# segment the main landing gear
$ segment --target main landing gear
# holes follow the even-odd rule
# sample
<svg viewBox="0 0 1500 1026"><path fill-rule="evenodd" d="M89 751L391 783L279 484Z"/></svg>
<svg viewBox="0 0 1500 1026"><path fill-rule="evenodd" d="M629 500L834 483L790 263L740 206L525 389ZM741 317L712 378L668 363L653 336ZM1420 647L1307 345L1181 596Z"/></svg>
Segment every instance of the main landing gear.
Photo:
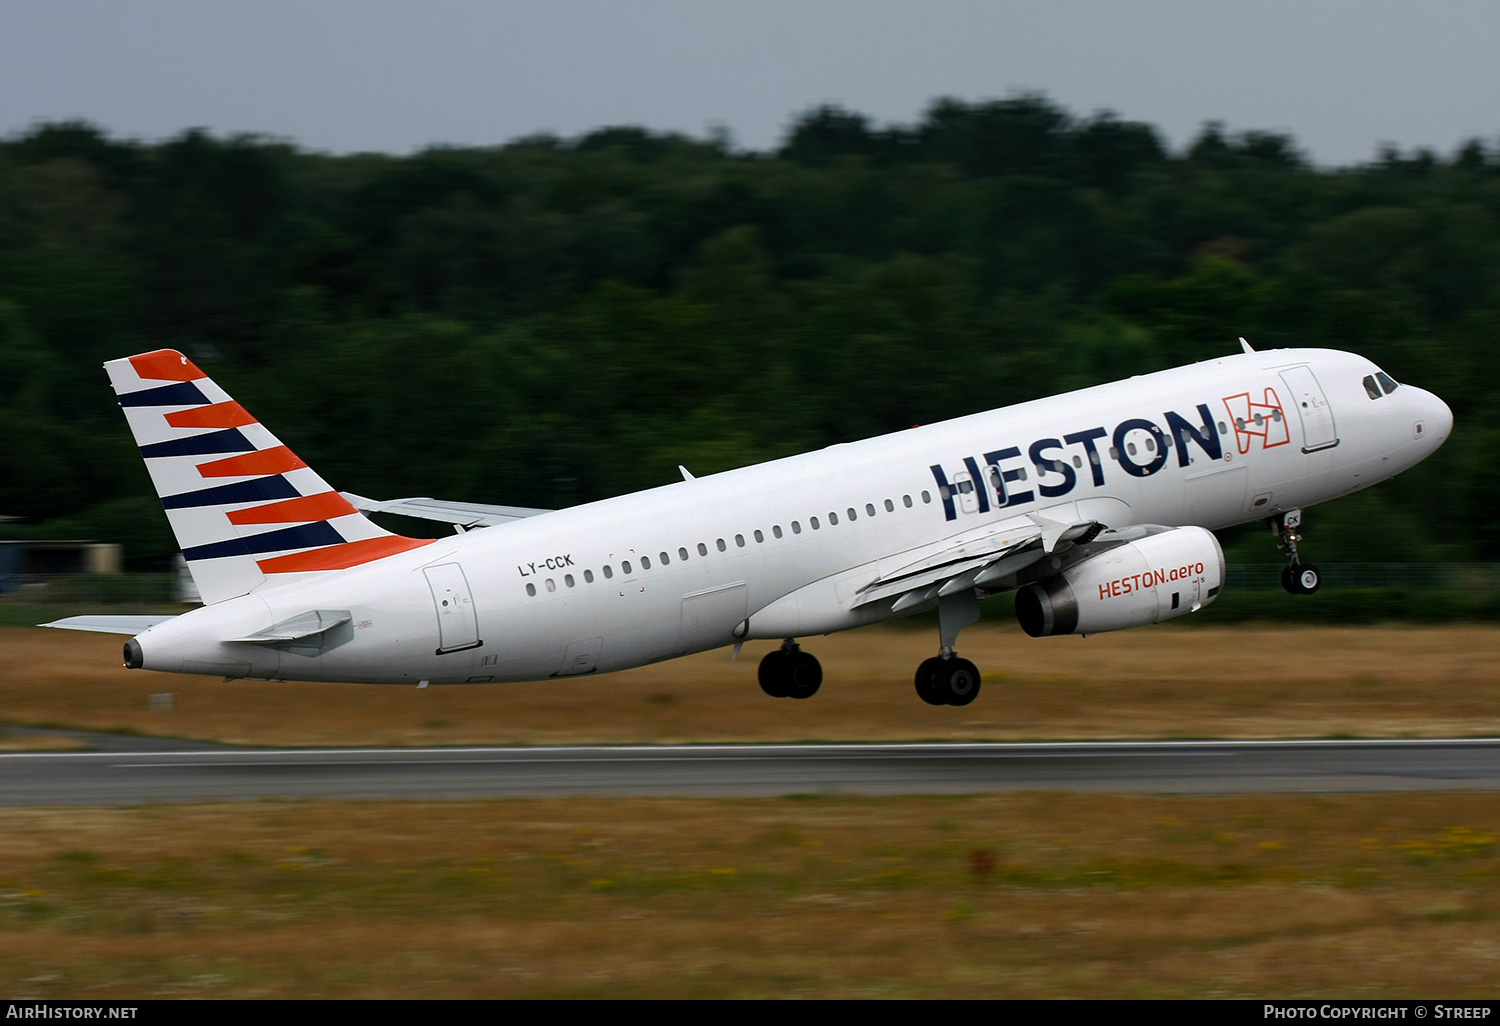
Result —
<svg viewBox="0 0 1500 1026"><path fill-rule="evenodd" d="M981 683L979 671L973 662L956 656L954 645L960 630L978 620L980 615L977 594L971 589L948 596L939 597L938 604L941 649L938 656L927 659L919 665L915 677L915 685L918 696L929 705L966 706L978 696Z"/></svg>
<svg viewBox="0 0 1500 1026"><path fill-rule="evenodd" d="M1314 565L1300 563L1297 544L1301 539L1302 510L1296 509L1268 518L1268 522L1279 547L1288 559L1288 564L1281 573L1281 583L1285 590L1292 594L1311 594L1317 591L1321 583L1321 574Z"/></svg>
<svg viewBox="0 0 1500 1026"><path fill-rule="evenodd" d="M930 705L943 705L964 706L973 701L980 691L980 675L976 666L970 660L959 658L950 651L947 655L929 658L920 664L916 672L915 683L917 693L922 700Z"/></svg>
<svg viewBox="0 0 1500 1026"><path fill-rule="evenodd" d="M758 672L759 683L763 691L770 697L804 699L809 698L819 690L822 680L822 670L819 661L810 654L802 651L793 639L786 639L781 648L768 653L761 661Z"/></svg>

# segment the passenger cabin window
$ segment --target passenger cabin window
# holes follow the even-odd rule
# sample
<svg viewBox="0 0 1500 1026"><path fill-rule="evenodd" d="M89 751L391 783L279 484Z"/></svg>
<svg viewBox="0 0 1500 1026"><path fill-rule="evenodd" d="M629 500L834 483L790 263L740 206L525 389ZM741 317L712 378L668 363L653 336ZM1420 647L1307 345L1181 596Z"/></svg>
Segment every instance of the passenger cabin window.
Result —
<svg viewBox="0 0 1500 1026"><path fill-rule="evenodd" d="M640 559L642 568L649 570L651 566L651 564L648 556L643 555Z"/></svg>
<svg viewBox="0 0 1500 1026"><path fill-rule="evenodd" d="M679 547L679 557L682 561L686 561L689 557L688 550L684 547Z"/></svg>
<svg viewBox="0 0 1500 1026"><path fill-rule="evenodd" d="M894 512L894 502L890 499L886 499L883 504L887 512Z"/></svg>
<svg viewBox="0 0 1500 1026"><path fill-rule="evenodd" d="M726 551L727 546L725 541L722 537L716 540L716 544L718 551L722 552Z"/></svg>
<svg viewBox="0 0 1500 1026"><path fill-rule="evenodd" d="M790 526L792 530L793 534L800 534L802 529L800 523L797 521L792 521Z"/></svg>
<svg viewBox="0 0 1500 1026"><path fill-rule="evenodd" d="M530 596L534 597L537 593L535 585L529 582L526 586L526 593Z"/></svg>
<svg viewBox="0 0 1500 1026"><path fill-rule="evenodd" d="M607 564L602 567L603 576L607 579L611 579L613 576L613 570L611 565Z"/></svg>
<svg viewBox="0 0 1500 1026"><path fill-rule="evenodd" d="M778 539L782 537L783 533L781 527L778 525L773 525L773 535Z"/></svg>
<svg viewBox="0 0 1500 1026"><path fill-rule="evenodd" d="M746 542L744 536L741 534L735 534L735 540L737 547L745 548Z"/></svg>
<svg viewBox="0 0 1500 1026"><path fill-rule="evenodd" d="M632 573L632 569L630 561L626 560L622 562L622 572L628 576Z"/></svg>
<svg viewBox="0 0 1500 1026"><path fill-rule="evenodd" d="M852 506L845 511L850 522L856 521L858 515L856 511Z"/></svg>
<svg viewBox="0 0 1500 1026"><path fill-rule="evenodd" d="M757 543L764 543L764 535L762 531L757 529L752 533Z"/></svg>
<svg viewBox="0 0 1500 1026"><path fill-rule="evenodd" d="M664 566L669 565L670 561L669 555L665 550L659 553L660 562Z"/></svg>
<svg viewBox="0 0 1500 1026"><path fill-rule="evenodd" d="M820 522L818 517L814 516L810 518L810 525L813 530L817 530L820 529Z"/></svg>
<svg viewBox="0 0 1500 1026"><path fill-rule="evenodd" d="M564 579L565 583L568 588L573 588L575 585L575 580L572 574L567 574Z"/></svg>
<svg viewBox="0 0 1500 1026"><path fill-rule="evenodd" d="M865 507L867 515L872 517L876 515L876 511L874 505L868 502Z"/></svg>
<svg viewBox="0 0 1500 1026"><path fill-rule="evenodd" d="M700 556L706 556L708 551L705 543L697 543L697 550Z"/></svg>
<svg viewBox="0 0 1500 1026"><path fill-rule="evenodd" d="M929 491L923 490L921 493L921 497L924 504L931 504L931 496Z"/></svg>
<svg viewBox="0 0 1500 1026"><path fill-rule="evenodd" d="M1376 374L1377 379L1383 387L1386 394L1390 394L1398 387L1398 383L1383 371Z"/></svg>
<svg viewBox="0 0 1500 1026"><path fill-rule="evenodd" d="M837 513L831 511L828 515L830 525L836 526L839 521Z"/></svg>
<svg viewBox="0 0 1500 1026"><path fill-rule="evenodd" d="M586 583L593 583L595 579L592 569L586 569L583 576Z"/></svg>
<svg viewBox="0 0 1500 1026"><path fill-rule="evenodd" d="M555 592L556 588L555 580L549 578L545 580L545 585L548 592Z"/></svg>
<svg viewBox="0 0 1500 1026"><path fill-rule="evenodd" d="M903 503L906 508L913 508L913 502L912 497L908 494L903 495Z"/></svg>
<svg viewBox="0 0 1500 1026"><path fill-rule="evenodd" d="M1369 398L1375 400L1382 398L1383 394L1380 389L1373 375L1367 375L1361 380Z"/></svg>

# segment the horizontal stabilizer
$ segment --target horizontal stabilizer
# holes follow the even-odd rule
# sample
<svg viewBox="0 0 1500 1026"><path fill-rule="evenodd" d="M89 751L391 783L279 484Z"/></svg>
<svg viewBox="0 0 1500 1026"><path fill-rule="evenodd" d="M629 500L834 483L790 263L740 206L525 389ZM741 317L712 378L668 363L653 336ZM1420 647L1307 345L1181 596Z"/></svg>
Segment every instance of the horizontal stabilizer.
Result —
<svg viewBox="0 0 1500 1026"><path fill-rule="evenodd" d="M351 612L346 610L312 610L283 621L252 635L225 640L232 642L259 644L274 644L299 640L314 637L352 620Z"/></svg>
<svg viewBox="0 0 1500 1026"><path fill-rule="evenodd" d="M161 614L159 615L85 615L70 617L39 625L45 627L135 636L159 624L174 618L176 614Z"/></svg>
<svg viewBox="0 0 1500 1026"><path fill-rule="evenodd" d="M423 519L455 524L465 527L487 527L507 523L553 511L544 509L438 500L428 497L417 497L389 500L375 500L347 492L339 493L356 509L365 512L382 512Z"/></svg>

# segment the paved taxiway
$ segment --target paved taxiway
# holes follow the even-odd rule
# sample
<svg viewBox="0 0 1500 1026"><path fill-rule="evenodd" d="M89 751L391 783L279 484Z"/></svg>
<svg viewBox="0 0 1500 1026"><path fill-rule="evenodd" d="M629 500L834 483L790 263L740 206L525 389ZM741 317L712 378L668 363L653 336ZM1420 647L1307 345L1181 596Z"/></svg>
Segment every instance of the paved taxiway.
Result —
<svg viewBox="0 0 1500 1026"><path fill-rule="evenodd" d="M1300 741L1006 744L917 744L262 750L102 735L75 735L100 750L85 752L0 754L0 805L99 805L264 798L462 798L585 794L759 796L798 794L867 794L970 793L1034 789L1108 792L1196 794L1449 791L1500 791L1500 740Z"/></svg>

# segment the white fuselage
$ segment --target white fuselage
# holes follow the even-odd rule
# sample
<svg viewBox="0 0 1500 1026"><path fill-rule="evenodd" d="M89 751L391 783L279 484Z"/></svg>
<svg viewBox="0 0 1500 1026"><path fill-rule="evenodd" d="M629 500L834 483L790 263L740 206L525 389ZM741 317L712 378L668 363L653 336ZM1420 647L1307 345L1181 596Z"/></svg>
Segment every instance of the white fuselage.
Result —
<svg viewBox="0 0 1500 1026"><path fill-rule="evenodd" d="M1373 399L1361 382L1377 368L1360 356L1327 350L1282 350L1239 355L1143 376L464 533L366 565L255 591L163 623L138 637L146 668L251 677L384 683L518 681L620 669L729 644L738 638L782 638L827 633L896 616L889 602L855 606L853 594L887 568L939 553L961 535L1039 514L1062 523L1092 520L1113 528L1141 525L1224 527L1333 499L1393 476L1425 458L1447 438L1453 418L1440 399L1409 384ZM303 647L232 642L314 609L347 612L351 621Z"/></svg>

